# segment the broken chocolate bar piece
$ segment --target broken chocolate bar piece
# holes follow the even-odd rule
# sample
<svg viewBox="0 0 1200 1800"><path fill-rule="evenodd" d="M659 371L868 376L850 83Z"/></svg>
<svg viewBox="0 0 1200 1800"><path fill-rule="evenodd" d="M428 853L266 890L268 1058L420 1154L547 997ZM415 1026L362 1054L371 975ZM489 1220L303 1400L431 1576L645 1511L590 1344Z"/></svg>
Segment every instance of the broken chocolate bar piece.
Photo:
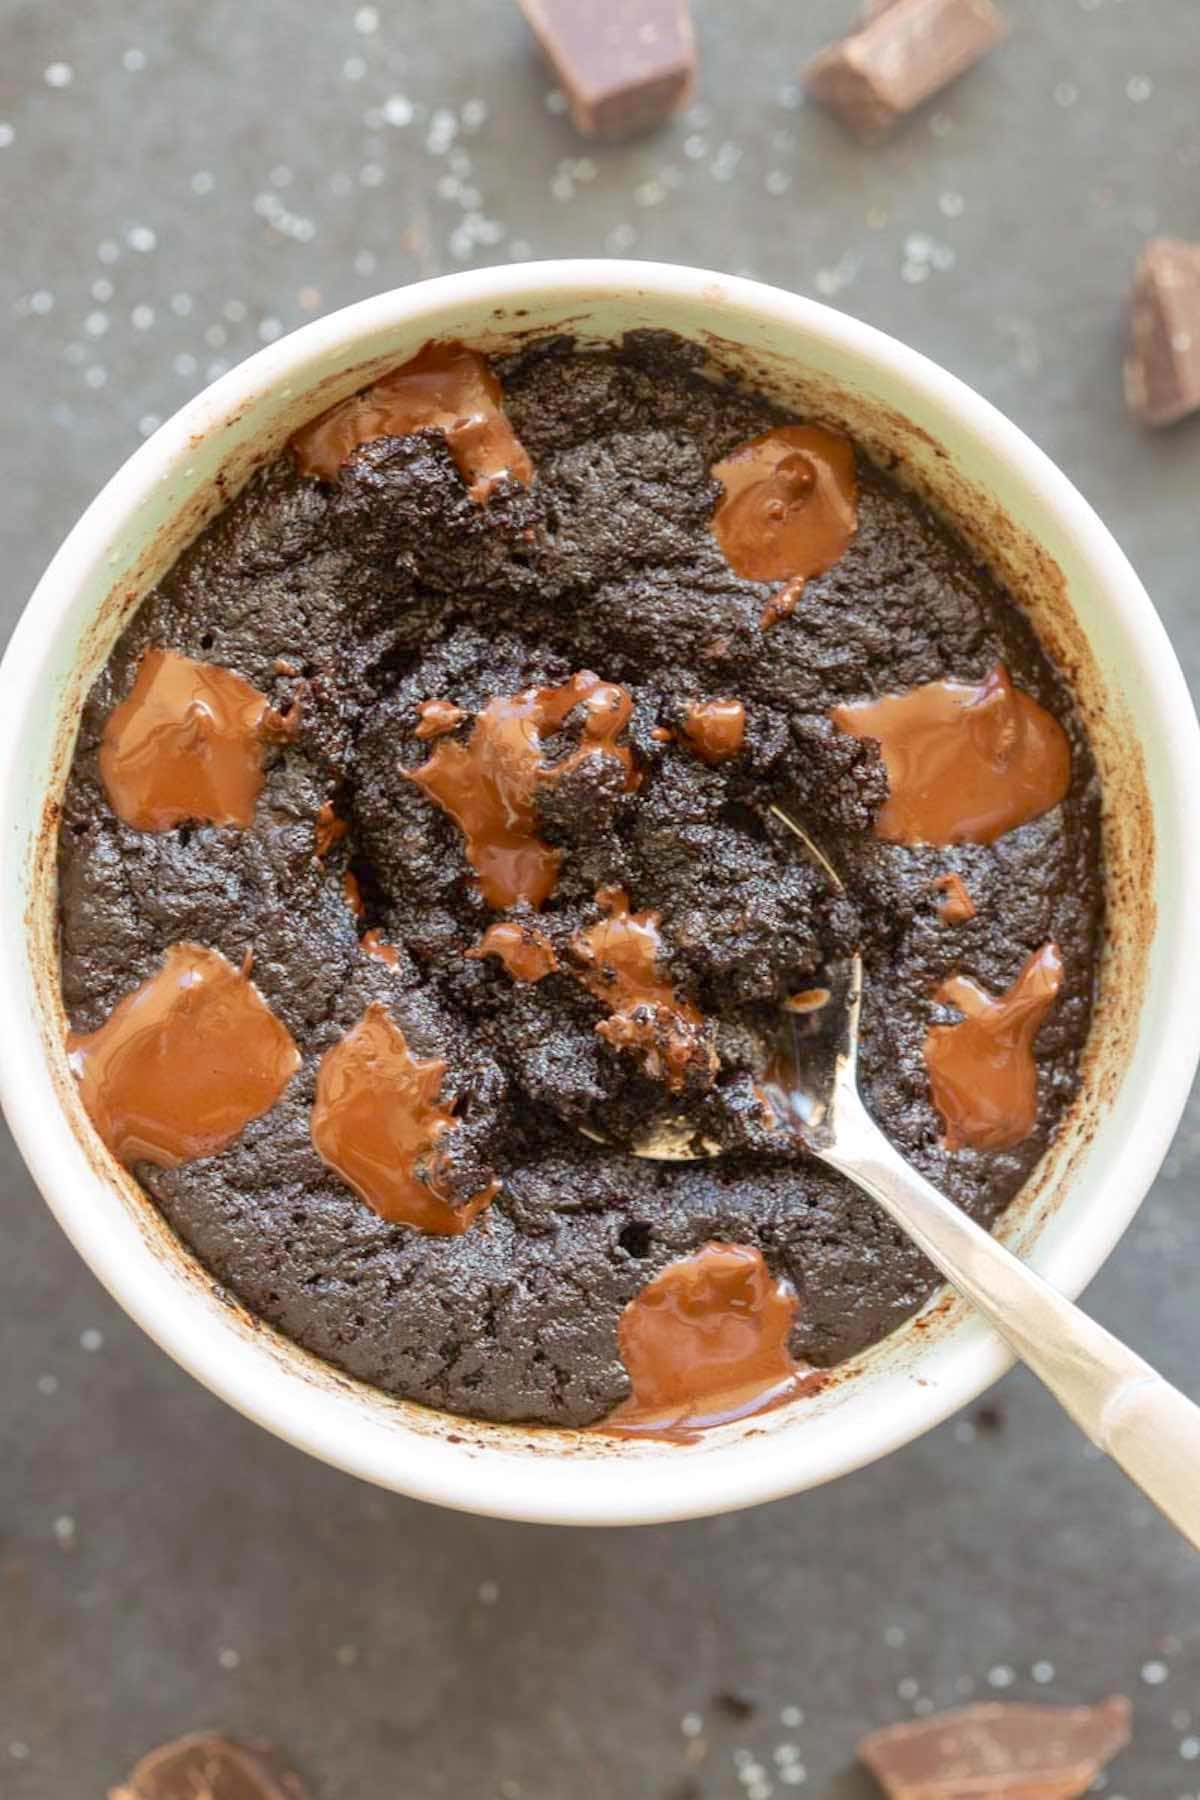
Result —
<svg viewBox="0 0 1200 1800"><path fill-rule="evenodd" d="M267 1746L245 1746L210 1733L195 1733L151 1751L136 1766L125 1783L109 1791L109 1800L308 1800L307 1792L297 1777L286 1770Z"/></svg>
<svg viewBox="0 0 1200 1800"><path fill-rule="evenodd" d="M1200 408L1200 244L1160 237L1145 244L1136 270L1131 300L1131 343L1124 367L1125 396L1130 410L1147 425L1167 426Z"/></svg>
<svg viewBox="0 0 1200 1800"><path fill-rule="evenodd" d="M685 102L693 84L695 52L688 0L518 0L564 90L575 125L585 135L608 139L622 139L653 128Z"/></svg>
<svg viewBox="0 0 1200 1800"><path fill-rule="evenodd" d="M890 1800L1071 1800L1087 1791L1098 1773L1129 1741L1131 1708L1127 1699L1114 1695L1093 1708L1014 1704L982 1704L881 1729L862 1740L858 1753Z"/></svg>
<svg viewBox="0 0 1200 1800"><path fill-rule="evenodd" d="M865 139L878 136L972 66L1006 36L1007 24L990 0L889 0L857 31L820 52L804 71L808 92L836 113L850 129Z"/></svg>

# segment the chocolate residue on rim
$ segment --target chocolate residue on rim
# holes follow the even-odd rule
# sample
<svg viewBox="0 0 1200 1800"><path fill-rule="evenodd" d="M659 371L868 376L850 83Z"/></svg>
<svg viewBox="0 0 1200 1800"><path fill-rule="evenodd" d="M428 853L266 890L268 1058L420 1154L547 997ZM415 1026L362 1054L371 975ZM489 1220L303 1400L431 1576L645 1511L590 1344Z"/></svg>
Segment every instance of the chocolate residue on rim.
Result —
<svg viewBox="0 0 1200 1800"><path fill-rule="evenodd" d="M556 781L594 754L612 757L623 766L627 789L638 784L631 750L616 741L628 723L633 706L628 690L584 670L559 687L531 689L490 700L478 714L468 742L440 741L427 762L406 774L455 820L466 838L466 853L487 904L503 910L523 900L536 908L553 892L562 855L538 836L534 801L539 783ZM542 738L562 729L573 710L584 707L582 743L555 765L546 761Z"/></svg>
<svg viewBox="0 0 1200 1800"><path fill-rule="evenodd" d="M657 1436L687 1443L707 1428L769 1410L803 1393L815 1392L826 1378L795 1363L788 1346L799 1303L789 1283L773 1278L759 1249L712 1241L693 1254L671 1263L627 1304L618 1323L618 1347L631 1382L631 1396L592 1429L614 1435Z"/></svg>
<svg viewBox="0 0 1200 1800"><path fill-rule="evenodd" d="M232 1142L249 1122L273 1107L300 1063L299 1051L285 1026L276 1018L249 978L249 960L241 972L216 950L184 941L169 948L160 971L124 997L96 1032L67 1034L66 1050L86 1110L100 1136L118 1159L130 1167L143 1160L168 1167L213 1154Z"/></svg>
<svg viewBox="0 0 1200 1800"><path fill-rule="evenodd" d="M249 828L263 783L264 726L270 707L266 696L227 668L194 660L157 646L144 652L131 693L109 714L100 748L99 769L110 804L119 817L137 830L163 832L189 820Z"/></svg>
<svg viewBox="0 0 1200 1800"><path fill-rule="evenodd" d="M615 1047L637 1053L648 1075L677 1091L690 1079L708 1085L718 1066L713 1026L688 999L680 997L658 969L663 946L657 912L631 913L628 895L620 888L601 889L595 901L609 916L575 935L570 946L582 965L578 977L609 1010L609 1016L597 1023L596 1032Z"/></svg>
<svg viewBox="0 0 1200 1800"><path fill-rule="evenodd" d="M816 426L779 426L743 444L712 466L712 474L725 488L713 518L713 530L730 566L739 575L755 581L780 581L787 585L769 601L760 620L764 629L794 609L806 581L830 568L843 555L857 527L857 485L853 446L847 439Z"/></svg>
<svg viewBox="0 0 1200 1800"><path fill-rule="evenodd" d="M341 879L342 894L346 904L355 917L360 919L366 915L366 906L357 876L350 870L344 870Z"/></svg>
<svg viewBox="0 0 1200 1800"><path fill-rule="evenodd" d="M1057 946L1050 942L1033 953L1004 997L994 997L968 976L955 975L939 987L934 999L956 1007L966 1016L957 1024L932 1026L927 1035L924 1054L934 1103L945 1122L943 1144L946 1149L998 1150L1023 1141L1037 1121L1037 1069L1033 1053L1035 1038L1063 983L1063 965Z"/></svg>
<svg viewBox="0 0 1200 1800"><path fill-rule="evenodd" d="M484 357L456 342L428 343L415 357L358 394L349 397L294 435L291 443L300 473L332 481L357 448L380 437L401 437L425 428L440 430L474 501L484 503L506 479L525 485L533 479L533 464L513 431L503 410L500 384Z"/></svg>
<svg viewBox="0 0 1200 1800"><path fill-rule="evenodd" d="M1056 806L1068 792L1071 776L1071 745L1060 723L1029 695L1014 687L1003 664L997 664L980 684L941 679L900 694L837 706L830 715L837 726L859 738L879 741L888 777L890 795L876 821L877 836L896 843L947 845L964 842L987 844Z"/></svg>
<svg viewBox="0 0 1200 1800"><path fill-rule="evenodd" d="M381 1003L372 1003L358 1024L324 1055L319 1068L311 1125L312 1143L320 1156L380 1217L435 1235L463 1234L499 1189L498 1180L459 1203L447 1179L444 1139L457 1123L453 1107L442 1104L439 1098L447 1066L444 1060L414 1058L403 1034Z"/></svg>

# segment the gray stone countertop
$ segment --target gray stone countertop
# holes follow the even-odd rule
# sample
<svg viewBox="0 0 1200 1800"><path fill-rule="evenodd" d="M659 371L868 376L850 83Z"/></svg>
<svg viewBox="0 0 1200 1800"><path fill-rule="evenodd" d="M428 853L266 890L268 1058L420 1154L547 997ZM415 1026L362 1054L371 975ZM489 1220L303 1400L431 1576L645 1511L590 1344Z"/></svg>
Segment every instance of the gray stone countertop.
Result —
<svg viewBox="0 0 1200 1800"><path fill-rule="evenodd" d="M1200 1563L1123 1480L1089 1450L1030 1378L1011 1375L978 1410L838 1486L737 1516L654 1530L564 1533L455 1516L376 1492L301 1456L236 1416L168 1362L112 1304L65 1242L5 1139L0 1158L0 1788L5 1800L95 1800L154 1742L202 1724L275 1739L294 1755L320 1800L755 1798L803 1787L826 1800L868 1796L853 1746L867 1727L976 1697L1134 1698L1135 1744L1108 1775L1108 1800L1183 1800L1200 1794ZM1200 11L1193 0L1002 0L1015 26L1009 43L881 148L863 149L801 98L794 76L804 56L849 24L854 0L695 0L704 74L694 106L660 135L625 148L578 141L509 0L392 0L388 6L180 0L4 0L0 8L0 303L3 625L8 630L54 546L101 483L162 416L253 348L323 310L432 272L526 257L628 253L747 273L833 302L923 349L999 404L1061 464L1105 517L1143 575L1193 680L1200 672L1200 419L1151 437L1124 416L1118 374L1124 298L1139 243L1155 231L1200 239ZM1186 1386L1196 1386L1200 1116L1193 1109L1140 1216L1089 1295L1096 1314Z"/></svg>

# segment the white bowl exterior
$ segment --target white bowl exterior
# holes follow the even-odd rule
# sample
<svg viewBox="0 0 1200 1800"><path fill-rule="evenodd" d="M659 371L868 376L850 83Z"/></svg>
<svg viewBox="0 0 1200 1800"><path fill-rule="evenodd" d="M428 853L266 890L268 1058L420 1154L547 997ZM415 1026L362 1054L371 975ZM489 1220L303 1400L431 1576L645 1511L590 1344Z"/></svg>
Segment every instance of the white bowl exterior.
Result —
<svg viewBox="0 0 1200 1800"><path fill-rule="evenodd" d="M1200 843L1192 826L1200 734L1181 671L1148 597L1114 540L1073 486L1023 434L962 383L885 335L826 307L750 282L673 266L599 261L523 265L445 277L371 299L314 323L264 350L197 397L134 454L85 513L48 568L16 630L0 671L0 1097L23 1155L62 1226L103 1283L158 1343L216 1393L296 1446L381 1485L447 1506L540 1522L620 1524L699 1516L796 1492L862 1466L921 1433L976 1396L1010 1361L1000 1339L958 1305L928 1331L906 1325L810 1407L729 1428L695 1450L466 1423L387 1398L328 1369L220 1300L194 1262L174 1250L148 1203L87 1144L56 1064L53 929L45 808L64 776L64 731L118 629L110 595L125 584L131 606L147 584L147 555L170 522L190 509L190 532L217 506L216 474L232 467L234 486L264 446L274 448L299 421L438 335L482 343L571 321L590 336L611 337L640 324L717 337L796 365L912 422L1057 563L1102 681L1140 739L1153 816L1155 921L1132 1054L1109 1102L1076 1144L1070 1183L1034 1216L1017 1205L1002 1230L1059 1289L1076 1295L1107 1256L1155 1176L1187 1096L1200 1042L1200 970L1189 929L1200 914Z"/></svg>

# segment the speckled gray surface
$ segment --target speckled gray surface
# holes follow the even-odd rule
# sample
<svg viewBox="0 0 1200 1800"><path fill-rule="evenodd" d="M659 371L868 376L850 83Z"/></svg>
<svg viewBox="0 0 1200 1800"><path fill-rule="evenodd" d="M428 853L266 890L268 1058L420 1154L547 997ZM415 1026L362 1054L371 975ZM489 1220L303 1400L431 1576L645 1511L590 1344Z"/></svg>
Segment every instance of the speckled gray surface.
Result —
<svg viewBox="0 0 1200 1800"><path fill-rule="evenodd" d="M0 1165L0 1794L7 1800L95 1800L154 1741L204 1723L272 1737L290 1748L320 1800L426 1800L442 1794L526 1800L763 1797L802 1786L825 1800L866 1800L852 1748L864 1729L975 1694L1086 1700L1120 1688L1136 1701L1135 1743L1108 1777L1109 1800L1188 1800L1200 1793L1200 1565L1119 1476L1092 1455L1029 1378L1010 1376L979 1423L965 1417L839 1487L728 1519L622 1534L562 1533L455 1517L371 1491L302 1457L234 1416L166 1361L103 1295L54 1225L7 1142ZM1195 535L1200 419L1150 439L1125 420L1117 378L1123 295L1140 240L1156 230L1200 239L1200 15L1193 0L1004 0L1015 27L1009 44L883 149L863 150L800 98L792 76L803 55L848 23L853 0L697 0L704 80L694 110L660 136L626 149L592 149L573 138L509 0L394 0L388 8L115 0L103 8L6 0L0 8L0 308L5 402L0 419L6 629L61 534L151 423L269 336L364 293L448 268L530 255L630 253L733 269L828 298L924 349L993 398L1059 461L1106 517L1147 581L1193 680L1200 674ZM1194 1109L1141 1216L1089 1296L1095 1312L1186 1386L1196 1384L1200 1116Z"/></svg>

